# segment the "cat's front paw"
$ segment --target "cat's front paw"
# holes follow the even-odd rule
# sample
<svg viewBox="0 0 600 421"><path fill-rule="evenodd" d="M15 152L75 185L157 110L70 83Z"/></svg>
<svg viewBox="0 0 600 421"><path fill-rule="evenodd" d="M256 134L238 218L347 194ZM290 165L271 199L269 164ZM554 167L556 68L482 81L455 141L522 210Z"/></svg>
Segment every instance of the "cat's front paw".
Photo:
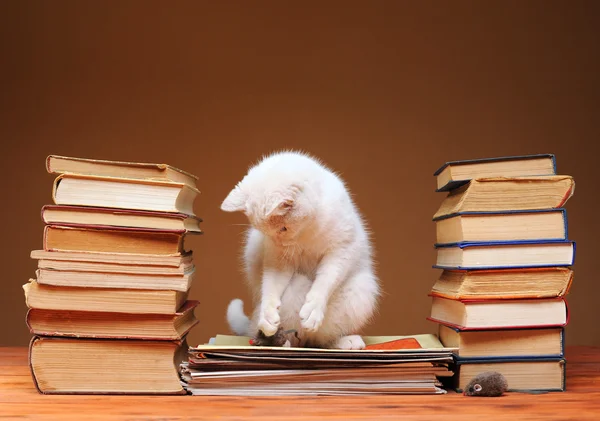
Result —
<svg viewBox="0 0 600 421"><path fill-rule="evenodd" d="M269 337L274 335L277 331L279 327L280 322L280 318L279 313L277 307L271 306L262 309L259 320L258 325L258 329L263 332L265 336Z"/></svg>
<svg viewBox="0 0 600 421"><path fill-rule="evenodd" d="M318 330L322 323L325 315L326 302L319 297L315 297L308 294L306 300L299 313L302 327L307 330L313 332Z"/></svg>

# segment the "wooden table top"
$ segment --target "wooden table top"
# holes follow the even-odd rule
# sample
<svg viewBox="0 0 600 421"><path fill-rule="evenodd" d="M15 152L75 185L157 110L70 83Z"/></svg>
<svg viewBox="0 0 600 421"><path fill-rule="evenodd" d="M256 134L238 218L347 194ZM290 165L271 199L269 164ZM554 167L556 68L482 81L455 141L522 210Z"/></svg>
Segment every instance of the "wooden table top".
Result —
<svg viewBox="0 0 600 421"><path fill-rule="evenodd" d="M512 393L496 398L483 398L467 397L452 392L445 395L425 396L318 397L314 398L255 398L176 396L79 396L57 395L51 396L38 394L33 385L27 363L26 348L0 348L0 421L25 419L90 421L110 419L167 421L209 419L240 420L251 419L288 421L299 420L314 420L411 419L428 421L458 419L463 421L518 420L600 420L600 347L568 347L566 352L567 364L567 391L534 395L530 394Z"/></svg>

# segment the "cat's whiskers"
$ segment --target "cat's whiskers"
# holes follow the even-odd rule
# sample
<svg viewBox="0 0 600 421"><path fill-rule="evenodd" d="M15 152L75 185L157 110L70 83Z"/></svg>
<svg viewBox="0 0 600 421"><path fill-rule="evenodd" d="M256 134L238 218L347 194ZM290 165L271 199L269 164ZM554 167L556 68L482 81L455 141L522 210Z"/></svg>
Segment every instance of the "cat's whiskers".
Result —
<svg viewBox="0 0 600 421"><path fill-rule="evenodd" d="M287 247L283 247L283 252L284 253L280 254L280 261L283 262L287 261L288 248Z"/></svg>
<svg viewBox="0 0 600 421"><path fill-rule="evenodd" d="M291 262L295 261L297 253L297 252L301 251L301 248L295 243L292 243L288 244L282 244L283 253L279 255L282 262ZM300 255L300 253L297 254Z"/></svg>

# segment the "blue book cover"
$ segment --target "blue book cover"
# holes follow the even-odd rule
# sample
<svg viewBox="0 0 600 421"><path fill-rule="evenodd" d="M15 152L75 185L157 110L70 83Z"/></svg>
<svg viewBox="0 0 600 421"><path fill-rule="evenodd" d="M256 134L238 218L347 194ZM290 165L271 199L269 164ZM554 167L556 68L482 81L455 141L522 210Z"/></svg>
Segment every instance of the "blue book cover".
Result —
<svg viewBox="0 0 600 421"><path fill-rule="evenodd" d="M455 166L467 164L472 164L507 161L523 160L541 158L551 158L553 169L553 174L557 174L556 165L556 157L552 154L534 154L530 155L511 156L475 159L450 161L445 163L432 174L437 177L447 166ZM444 192L452 190L468 183L471 179L467 179L463 180L453 180L436 190L436 192Z"/></svg>
<svg viewBox="0 0 600 421"><path fill-rule="evenodd" d="M555 244L559 245L570 244L572 247L572 253L570 262L566 263L531 264L518 264L469 266L467 265L448 266L436 264L432 266L437 269L458 270L503 269L512 268L549 267L565 267L573 265L575 261L576 245L575 241L563 240L524 240L520 241L506 241L484 242L465 242L446 244L439 244L434 247L438 250L452 248L468 249L473 248L490 248L508 246L540 245L549 244Z"/></svg>

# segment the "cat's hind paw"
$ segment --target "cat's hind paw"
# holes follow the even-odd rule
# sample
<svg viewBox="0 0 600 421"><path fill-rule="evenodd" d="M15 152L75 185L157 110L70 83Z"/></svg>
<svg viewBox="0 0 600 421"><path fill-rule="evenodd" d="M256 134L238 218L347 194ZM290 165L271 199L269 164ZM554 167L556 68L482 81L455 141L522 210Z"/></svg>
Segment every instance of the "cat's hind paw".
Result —
<svg viewBox="0 0 600 421"><path fill-rule="evenodd" d="M351 335L345 336L340 338L335 345L335 348L345 350L359 350L364 349L366 345L360 335Z"/></svg>

